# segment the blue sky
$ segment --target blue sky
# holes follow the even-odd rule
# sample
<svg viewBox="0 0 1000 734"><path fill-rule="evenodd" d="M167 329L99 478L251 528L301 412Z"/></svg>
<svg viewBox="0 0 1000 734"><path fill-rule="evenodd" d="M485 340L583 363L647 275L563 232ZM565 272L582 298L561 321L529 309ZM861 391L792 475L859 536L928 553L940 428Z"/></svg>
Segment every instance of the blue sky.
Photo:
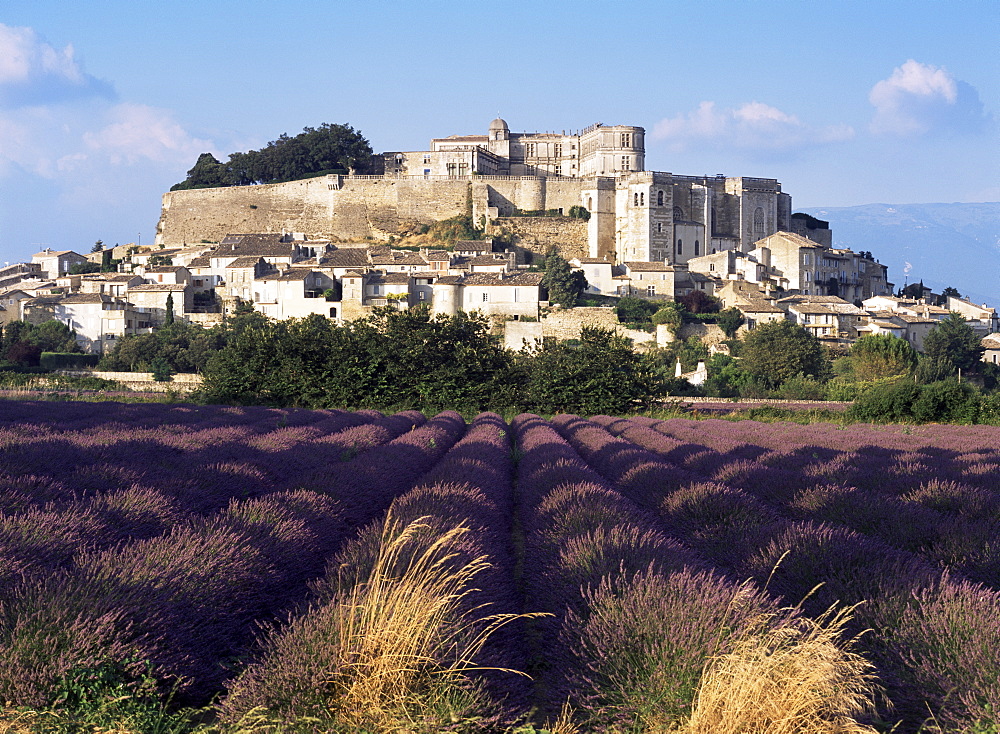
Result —
<svg viewBox="0 0 1000 734"><path fill-rule="evenodd" d="M482 132L499 112L515 131L579 129L595 122L643 125L647 131L647 168L678 173L763 176L779 178L797 208L875 203L979 202L1000 200L1000 3L995 0L829 1L785 0L510 2L391 2L179 0L175 2L6 0L0 6L0 262L25 259L44 246L88 251L94 242L152 242L162 193L182 178L203 150L224 157L325 122L351 124L367 137L375 150L425 150L431 137Z"/></svg>

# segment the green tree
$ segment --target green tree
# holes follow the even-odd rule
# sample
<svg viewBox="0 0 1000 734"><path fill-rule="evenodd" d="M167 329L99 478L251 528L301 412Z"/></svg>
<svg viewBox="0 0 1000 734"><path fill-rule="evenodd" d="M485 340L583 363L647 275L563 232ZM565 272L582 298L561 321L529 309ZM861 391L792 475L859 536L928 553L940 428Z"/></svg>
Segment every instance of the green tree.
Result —
<svg viewBox="0 0 1000 734"><path fill-rule="evenodd" d="M174 303L172 293L168 293L165 306L166 313L164 323L165 326L169 326L173 324L175 320L174 309Z"/></svg>
<svg viewBox="0 0 1000 734"><path fill-rule="evenodd" d="M91 249L91 253L95 253L100 252L104 250L103 244L103 240L98 239L94 245Z"/></svg>
<svg viewBox="0 0 1000 734"><path fill-rule="evenodd" d="M77 352L82 351L76 341L76 334L65 324L56 320L48 320L30 328L23 338L40 347L41 351L54 352Z"/></svg>
<svg viewBox="0 0 1000 734"><path fill-rule="evenodd" d="M720 302L715 298L700 290L692 290L678 299L678 300L690 314L717 313L720 309Z"/></svg>
<svg viewBox="0 0 1000 734"><path fill-rule="evenodd" d="M565 259L555 251L551 251L545 258L545 271L542 281L542 285L548 292L548 300L565 308L572 308L588 285L586 278L582 271L573 269Z"/></svg>
<svg viewBox="0 0 1000 734"><path fill-rule="evenodd" d="M536 354L526 358L527 386L527 401L532 410L544 412L570 411L586 415L629 413L646 406L661 393L662 387L649 362L635 353L629 341L611 331L595 327L582 327L579 346L564 342L546 345Z"/></svg>
<svg viewBox="0 0 1000 734"><path fill-rule="evenodd" d="M810 377L825 378L829 368L827 358L819 340L803 328L786 319L761 325L746 334L741 352L742 368L753 378L772 388L799 374Z"/></svg>
<svg viewBox="0 0 1000 734"><path fill-rule="evenodd" d="M681 304L670 301L662 304L658 310L652 315L651 320L654 325L666 325L671 334L676 335L683 324L685 310Z"/></svg>
<svg viewBox="0 0 1000 734"><path fill-rule="evenodd" d="M952 312L928 333L923 342L923 352L928 359L951 364L953 372L958 369L968 370L977 366L984 352L980 338L959 313Z"/></svg>
<svg viewBox="0 0 1000 734"><path fill-rule="evenodd" d="M201 154L185 180L175 185L171 190L219 186L244 185L292 180L331 171L347 172L357 170L365 173L371 165L373 153L370 145L360 132L347 125L324 123L317 128L307 127L293 138L284 133L260 150L232 153L226 163L221 163L210 153Z"/></svg>
<svg viewBox="0 0 1000 734"><path fill-rule="evenodd" d="M629 324L647 324L651 322L651 317L660 310L660 304L655 302L631 296L623 296L617 303L615 309L619 322Z"/></svg>
<svg viewBox="0 0 1000 734"><path fill-rule="evenodd" d="M916 368L918 357L917 353L907 341L888 334L862 335L851 348L849 359L855 380L868 381L909 373Z"/></svg>
<svg viewBox="0 0 1000 734"><path fill-rule="evenodd" d="M955 288L950 286L943 289L940 295L939 305L945 305L949 297L962 298L961 293Z"/></svg>
<svg viewBox="0 0 1000 734"><path fill-rule="evenodd" d="M734 338L738 330L745 322L745 318L742 312L736 307L730 307L719 312L716 323L723 331L729 340Z"/></svg>
<svg viewBox="0 0 1000 734"><path fill-rule="evenodd" d="M72 275L87 274L101 271L101 265L97 263L86 261L88 262L77 263L71 266L69 272Z"/></svg>

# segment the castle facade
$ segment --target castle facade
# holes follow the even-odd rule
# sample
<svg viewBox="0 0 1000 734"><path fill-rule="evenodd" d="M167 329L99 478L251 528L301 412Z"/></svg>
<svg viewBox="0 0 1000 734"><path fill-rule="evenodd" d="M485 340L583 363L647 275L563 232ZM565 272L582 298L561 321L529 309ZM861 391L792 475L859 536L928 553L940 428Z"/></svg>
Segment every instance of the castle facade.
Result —
<svg viewBox="0 0 1000 734"><path fill-rule="evenodd" d="M465 213L471 196L474 220L503 228L505 218L529 212L546 210L567 215L581 207L589 213L585 240L573 254L616 261L659 262L682 267L692 258L727 250L749 252L757 241L779 231L794 231L790 197L775 178L695 176L645 170L645 130L637 126L595 124L576 132L516 133L501 119L495 119L484 134L458 135L432 139L427 151L398 151L381 154L384 172L376 176L334 175L279 184L170 192L165 194L156 243L171 246L205 240L218 241L231 231L290 231L342 241L369 239L387 241L437 221ZM522 236L526 248L561 244L549 221L547 236Z"/></svg>

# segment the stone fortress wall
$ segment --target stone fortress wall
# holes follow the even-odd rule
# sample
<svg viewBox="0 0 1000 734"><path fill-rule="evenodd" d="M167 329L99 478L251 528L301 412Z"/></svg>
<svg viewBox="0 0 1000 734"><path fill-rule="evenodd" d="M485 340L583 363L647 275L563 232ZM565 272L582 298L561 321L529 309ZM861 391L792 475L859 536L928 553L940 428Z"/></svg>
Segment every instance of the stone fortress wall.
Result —
<svg viewBox="0 0 1000 734"><path fill-rule="evenodd" d="M326 176L284 183L175 191L164 194L160 221L157 228L156 244L173 246L205 240L217 242L230 233L278 232L291 231L338 240L386 239L396 236L418 224L428 224L465 213L469 183L465 180L387 179L380 177Z"/></svg>
<svg viewBox="0 0 1000 734"><path fill-rule="evenodd" d="M504 120L493 121L489 136L455 136L432 141L433 152L394 154L433 161L417 175L404 165L383 176L331 175L278 184L180 191L165 193L155 244L176 246L204 241L218 242L228 233L295 232L336 241L384 241L414 232L417 227L466 213L470 197L475 224L510 216L516 211L567 210L582 205L592 215L586 226L586 245L580 244L581 222L564 218L510 224L519 246L542 251L557 243L567 256L607 257L617 261L663 262L683 266L688 259L724 249L751 250L753 242L790 226L791 200L776 180L725 176L684 176L643 170L643 128L594 126L557 144L565 160L558 164L542 155L552 136L509 133ZM438 154L469 158L464 165L445 175L433 166ZM501 172L484 176L475 169L478 155L490 155ZM574 160L579 164L572 176L561 173ZM600 138L593 151L582 144ZM440 147L455 149L441 154Z"/></svg>

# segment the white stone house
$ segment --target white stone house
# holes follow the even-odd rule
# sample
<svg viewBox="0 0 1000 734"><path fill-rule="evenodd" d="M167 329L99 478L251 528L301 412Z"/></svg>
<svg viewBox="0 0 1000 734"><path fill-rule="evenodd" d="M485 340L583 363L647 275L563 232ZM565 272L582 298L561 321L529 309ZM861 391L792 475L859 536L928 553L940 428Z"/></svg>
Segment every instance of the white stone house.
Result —
<svg viewBox="0 0 1000 734"><path fill-rule="evenodd" d="M624 275L630 279L627 292L620 292L619 294L659 300L672 300L675 296L675 271L673 267L662 262L624 262Z"/></svg>
<svg viewBox="0 0 1000 734"><path fill-rule="evenodd" d="M585 293L600 295L617 295L619 283L614 280L614 271L613 264L605 258L575 258L569 261L570 265L583 272L588 284Z"/></svg>
<svg viewBox="0 0 1000 734"><path fill-rule="evenodd" d="M950 297L947 300L947 310L956 312L963 316L972 328L980 334L990 334L1000 330L1000 321L994 308L989 307L985 304L979 305L972 303L966 299Z"/></svg>
<svg viewBox="0 0 1000 734"><path fill-rule="evenodd" d="M995 365L1000 364L1000 333L993 333L982 339L981 343L985 351L981 360Z"/></svg>
<svg viewBox="0 0 1000 734"><path fill-rule="evenodd" d="M73 294L65 296L36 298L23 302L23 319L35 324L54 319L63 323L76 333L76 341L84 351L91 353L103 353L112 348L120 336L135 332L130 323L131 308L127 302L102 294Z"/></svg>
<svg viewBox="0 0 1000 734"><path fill-rule="evenodd" d="M338 290L339 286L335 279L327 273L307 268L292 268L282 272L277 272L262 276L253 282L254 309L272 318L282 320L289 318L302 318L315 313L329 318L338 319L342 317L341 304L339 300L326 301L325 293L329 290Z"/></svg>
<svg viewBox="0 0 1000 734"><path fill-rule="evenodd" d="M68 273L73 266L88 262L86 257L71 250L55 251L48 248L34 254L31 263L39 265L45 277L53 280Z"/></svg>
<svg viewBox="0 0 1000 734"><path fill-rule="evenodd" d="M81 293L102 293L113 297L122 298L126 295L128 288L134 286L142 284L144 280L141 275L128 273L101 273L86 275L81 278L79 289Z"/></svg>
<svg viewBox="0 0 1000 734"><path fill-rule="evenodd" d="M191 311L193 304L193 293L189 287L183 284L141 284L129 288L126 297L133 307L135 314L137 330L153 329L165 323L169 306L171 303L175 320L186 320L186 314Z"/></svg>

